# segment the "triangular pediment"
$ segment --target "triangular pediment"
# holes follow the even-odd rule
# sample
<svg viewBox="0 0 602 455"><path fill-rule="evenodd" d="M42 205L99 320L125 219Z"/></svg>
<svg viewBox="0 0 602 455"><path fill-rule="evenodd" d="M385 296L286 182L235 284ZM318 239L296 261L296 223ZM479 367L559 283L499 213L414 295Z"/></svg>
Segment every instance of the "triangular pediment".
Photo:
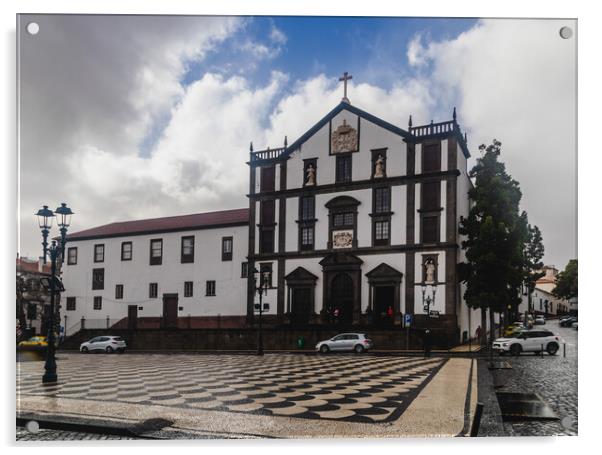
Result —
<svg viewBox="0 0 602 455"><path fill-rule="evenodd" d="M364 264L362 260L356 256L349 253L341 252L331 254L323 258L319 263L323 267L331 266L346 265L359 265Z"/></svg>
<svg viewBox="0 0 602 455"><path fill-rule="evenodd" d="M298 267L287 275L284 277L288 281L317 281L318 277L302 267Z"/></svg>
<svg viewBox="0 0 602 455"><path fill-rule="evenodd" d="M367 277L371 279L383 278L387 278L402 279L403 274L394 268L385 263L382 263L376 267L366 274L366 278Z"/></svg>

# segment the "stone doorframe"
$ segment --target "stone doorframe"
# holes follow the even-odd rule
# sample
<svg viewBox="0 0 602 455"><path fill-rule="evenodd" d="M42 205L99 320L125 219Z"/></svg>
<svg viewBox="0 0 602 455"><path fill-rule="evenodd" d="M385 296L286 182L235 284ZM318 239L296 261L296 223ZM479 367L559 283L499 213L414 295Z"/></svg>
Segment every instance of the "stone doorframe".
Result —
<svg viewBox="0 0 602 455"><path fill-rule="evenodd" d="M393 307L394 313L394 324L401 324L400 296L401 282L404 274L385 263L382 263L364 275L368 278L370 288L369 293L369 301L368 308L372 311L374 311L373 304L373 298L374 288L380 286L390 286L394 287L394 303Z"/></svg>
<svg viewBox="0 0 602 455"><path fill-rule="evenodd" d="M352 324L356 325L360 323L361 311L361 266L363 262L360 258L349 253L342 252L331 254L323 258L319 263L322 267L323 273L323 307L327 309L330 305L331 284L335 276L340 273L346 273L351 277L354 286L352 320Z"/></svg>
<svg viewBox="0 0 602 455"><path fill-rule="evenodd" d="M292 296L294 288L311 288L310 297L310 313L309 317L310 321L315 320L317 316L315 309L315 288L318 277L302 267L298 267L287 275L285 277L287 289L286 300L286 313L290 315L292 312Z"/></svg>

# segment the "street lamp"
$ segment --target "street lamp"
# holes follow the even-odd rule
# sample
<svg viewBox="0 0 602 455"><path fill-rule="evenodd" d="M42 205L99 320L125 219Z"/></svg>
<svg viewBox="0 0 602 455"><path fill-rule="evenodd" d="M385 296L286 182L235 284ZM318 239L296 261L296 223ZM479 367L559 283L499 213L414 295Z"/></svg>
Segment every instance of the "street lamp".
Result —
<svg viewBox="0 0 602 455"><path fill-rule="evenodd" d="M64 255L67 229L70 224L70 220L73 213L69 207L63 202L60 207L53 213L46 205L37 212L38 222L43 238L43 260L46 264L46 258L49 254L51 262L51 275L47 282L48 289L50 294L50 305L48 329L48 343L45 366L45 372L42 378L42 383L56 383L58 379L56 370L57 370L55 354L56 349L55 342L55 324L56 320L55 307L55 300L64 289L60 280L57 274L57 260L60 256L62 262ZM58 225L60 229L61 237L61 242L60 246L53 240L49 248L47 240L52 223L52 219L58 214Z"/></svg>
<svg viewBox="0 0 602 455"><path fill-rule="evenodd" d="M270 272L268 271L260 272L255 268L253 269L254 289L259 297L259 327L257 343L257 355L262 356L264 353L263 349L262 328L262 320L263 306L262 297L264 293L267 295L267 290L271 281Z"/></svg>

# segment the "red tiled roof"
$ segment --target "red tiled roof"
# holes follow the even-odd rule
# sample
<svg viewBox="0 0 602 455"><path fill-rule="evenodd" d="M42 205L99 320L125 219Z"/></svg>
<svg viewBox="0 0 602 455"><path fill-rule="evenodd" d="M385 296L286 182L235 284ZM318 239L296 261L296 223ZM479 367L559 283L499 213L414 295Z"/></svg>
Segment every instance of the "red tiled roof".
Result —
<svg viewBox="0 0 602 455"><path fill-rule="evenodd" d="M150 219L121 222L117 222L69 234L67 237L70 240L79 240L93 238L111 237L160 232L165 232L208 228L232 225L240 225L249 223L249 208L239 209L184 215Z"/></svg>
<svg viewBox="0 0 602 455"><path fill-rule="evenodd" d="M17 270L24 272L33 273L39 273L38 262L33 260L28 259L20 257L16 259L16 264ZM42 273L50 274L51 270L51 266L49 262L47 264L43 265L43 269Z"/></svg>

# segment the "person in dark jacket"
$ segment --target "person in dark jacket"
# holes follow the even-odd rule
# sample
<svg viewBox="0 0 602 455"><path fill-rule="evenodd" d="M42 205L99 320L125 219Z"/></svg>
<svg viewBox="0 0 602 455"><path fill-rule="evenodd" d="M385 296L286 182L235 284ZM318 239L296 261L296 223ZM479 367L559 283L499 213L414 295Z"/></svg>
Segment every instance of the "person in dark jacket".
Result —
<svg viewBox="0 0 602 455"><path fill-rule="evenodd" d="M424 356L425 358L430 357L431 349L431 334L429 329L424 330L424 337L423 341L424 349Z"/></svg>

